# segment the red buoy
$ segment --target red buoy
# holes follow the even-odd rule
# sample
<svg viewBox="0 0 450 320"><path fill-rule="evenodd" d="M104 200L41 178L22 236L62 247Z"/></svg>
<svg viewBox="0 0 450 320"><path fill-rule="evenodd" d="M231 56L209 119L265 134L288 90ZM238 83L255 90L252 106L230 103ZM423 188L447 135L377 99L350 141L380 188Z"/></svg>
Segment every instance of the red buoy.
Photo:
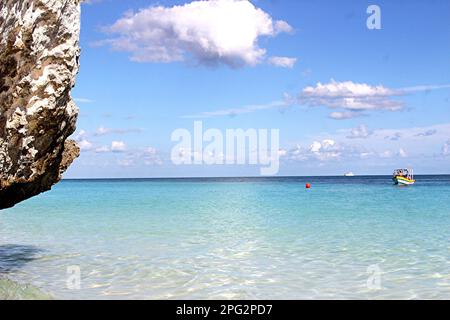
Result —
<svg viewBox="0 0 450 320"><path fill-rule="evenodd" d="M307 188L305 189L310 189L311 188L311 184L310 183L306 183L305 187Z"/></svg>

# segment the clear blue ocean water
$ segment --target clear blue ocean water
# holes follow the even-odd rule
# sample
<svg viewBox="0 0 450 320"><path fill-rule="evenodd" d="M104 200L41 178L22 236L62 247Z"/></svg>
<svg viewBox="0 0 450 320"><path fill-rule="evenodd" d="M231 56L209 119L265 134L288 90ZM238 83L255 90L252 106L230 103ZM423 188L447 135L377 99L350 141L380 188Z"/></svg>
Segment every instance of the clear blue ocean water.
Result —
<svg viewBox="0 0 450 320"><path fill-rule="evenodd" d="M16 282L31 284L57 298L72 299L176 299L240 298L245 299L310 299L314 298L337 299L404 299L425 298L450 299L450 176L418 176L415 186L405 187L393 186L389 176L370 177L250 178L210 179L101 180L66 180L55 186L52 191L0 212L0 274ZM69 270L75 266L80 270L80 289L68 288ZM310 190L305 189L305 182L313 184Z"/></svg>

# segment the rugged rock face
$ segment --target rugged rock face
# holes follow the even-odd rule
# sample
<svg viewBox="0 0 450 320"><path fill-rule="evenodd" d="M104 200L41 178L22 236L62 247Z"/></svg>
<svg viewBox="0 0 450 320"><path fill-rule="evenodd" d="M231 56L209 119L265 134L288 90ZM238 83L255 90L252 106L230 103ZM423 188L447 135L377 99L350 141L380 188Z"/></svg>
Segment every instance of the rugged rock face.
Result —
<svg viewBox="0 0 450 320"><path fill-rule="evenodd" d="M74 84L79 65L80 0L1 0L0 7L0 186L0 209L10 207L21 201L48 190L61 179L61 175L79 154L79 149L75 142L65 139L74 132L78 113L78 109L70 96L70 91Z"/></svg>

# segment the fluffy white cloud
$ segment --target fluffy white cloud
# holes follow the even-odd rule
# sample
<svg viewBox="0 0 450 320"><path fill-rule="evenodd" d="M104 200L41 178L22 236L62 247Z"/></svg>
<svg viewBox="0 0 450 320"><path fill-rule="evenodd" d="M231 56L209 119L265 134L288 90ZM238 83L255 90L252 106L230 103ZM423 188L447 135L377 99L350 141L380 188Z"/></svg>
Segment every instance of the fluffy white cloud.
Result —
<svg viewBox="0 0 450 320"><path fill-rule="evenodd" d="M142 154L142 157L145 165L162 165L163 163L158 152L158 150L152 147L147 147Z"/></svg>
<svg viewBox="0 0 450 320"><path fill-rule="evenodd" d="M280 67L287 68L293 68L298 59L294 58L273 56L275 57L270 57L268 60L269 64Z"/></svg>
<svg viewBox="0 0 450 320"><path fill-rule="evenodd" d="M87 151L92 150L94 146L93 143L88 140L88 135L86 131L82 129L78 131L74 137L74 141L75 140L82 151Z"/></svg>
<svg viewBox="0 0 450 320"><path fill-rule="evenodd" d="M390 98L395 96L398 97L410 94L418 91L443 89L450 87L445 85L439 86L420 86L397 89L392 89L381 86L372 86L365 84L355 83L351 81L341 82L332 81L327 84L323 84L319 83L315 86L309 86L303 89L299 96L292 96L288 93L284 93L283 100L273 101L269 103L256 105L251 105L235 108L222 109L213 111L208 111L182 116L182 118L207 118L228 116L232 117L243 114L247 114L261 111L277 109L281 112L284 112L294 105L324 106L335 109L342 109L344 110L334 111L329 114L329 118L336 120L344 120L363 116L367 116L369 111L375 110L396 111L403 109L404 105L403 101L395 101ZM434 130L425 132L418 133L418 136L426 137L435 134Z"/></svg>
<svg viewBox="0 0 450 320"><path fill-rule="evenodd" d="M345 145L347 154L349 147L353 147L355 151L359 149L361 158L393 158L397 159L401 158L418 159L424 157L437 157L445 155L446 149L450 156L450 140L446 148L443 142L448 140L450 135L450 123L445 124L436 124L431 126L419 127L394 128L390 129L386 128L381 128L370 130L364 126L358 126L357 128L339 129L332 136L338 145ZM330 136L330 133L324 133L314 138L319 141ZM360 136L360 140L355 138Z"/></svg>
<svg viewBox="0 0 450 320"><path fill-rule="evenodd" d="M346 137L352 139L357 139L366 138L370 136L372 134L364 124L362 124L357 127L350 130L350 134Z"/></svg>
<svg viewBox="0 0 450 320"><path fill-rule="evenodd" d="M340 157L342 150L340 146L337 146L335 141L330 139L326 139L320 142L318 141L314 141L311 145L310 150L317 158L318 159L322 161L336 158Z"/></svg>
<svg viewBox="0 0 450 320"><path fill-rule="evenodd" d="M113 152L124 152L126 149L126 144L124 142L120 141L112 141L110 150Z"/></svg>
<svg viewBox="0 0 450 320"><path fill-rule="evenodd" d="M117 153L120 158L115 161L120 166L124 167L128 167L138 165L144 165L148 166L153 165L162 165L163 161L160 154L157 149L152 147L133 149L129 149L124 142L120 141L113 141L110 146L102 146L95 149L95 153Z"/></svg>
<svg viewBox="0 0 450 320"><path fill-rule="evenodd" d="M347 149L344 145L338 144L335 140L329 139L324 139L320 141L314 141L306 148L299 145L292 149L287 153L287 158L291 160L301 161L308 160L314 160L325 161L337 159L344 155L348 155L353 154L353 150Z"/></svg>
<svg viewBox="0 0 450 320"><path fill-rule="evenodd" d="M262 36L275 36L282 32L292 32L292 27L285 21L274 21L269 14L254 6L250 1L230 0L212 0L210 1L194 1L190 3L171 7L153 6L125 16L106 29L111 35L117 36L102 42L110 45L115 50L131 52L131 60L142 62L166 62L181 61L191 58L200 63L209 65L224 64L234 67L249 65L253 66L263 61L267 50L258 46L258 39Z"/></svg>
<svg viewBox="0 0 450 320"><path fill-rule="evenodd" d="M300 94L300 103L306 104L312 106L325 106L331 108L339 108L347 110L343 112L335 112L329 115L333 119L347 119L356 116L358 112L370 110L381 110L396 111L400 110L404 107L404 103L400 101L392 100L391 97L403 95L403 91L387 88L381 85L373 86L363 83L355 83L351 81L339 82L332 80L328 83L323 84L319 82L314 86L305 87Z"/></svg>
<svg viewBox="0 0 450 320"><path fill-rule="evenodd" d="M310 146L310 151L314 153L318 153L320 150L322 146L320 142L316 141L314 141Z"/></svg>
<svg viewBox="0 0 450 320"><path fill-rule="evenodd" d="M413 159L417 159L425 155L432 156L437 154L436 146L438 141L442 142L444 137L450 133L450 124L445 124L428 127L424 127L397 129L383 129L369 130L364 124L354 128L337 130L332 136L332 139L328 138L331 134L327 133L316 136L314 140L310 143L297 144L294 148L290 149L287 156L287 160L304 161L309 161L316 160L322 162L333 160L346 161L361 159L373 159L373 161L406 158ZM450 155L450 140L442 146L441 155ZM421 132L426 132L432 130L437 132L433 135L418 139L417 134ZM398 136L402 137L395 140L390 138ZM427 139L426 143L423 143L423 139Z"/></svg>
<svg viewBox="0 0 450 320"><path fill-rule="evenodd" d="M356 83L351 81L338 82L332 79L327 83L323 84L319 82L314 86L307 86L301 92L299 98L299 103L311 106L323 106L334 109L343 109L343 111L332 112L329 117L333 119L340 120L348 119L362 115L366 112L375 110L396 111L404 109L405 105L403 101L395 100L393 98L403 96L417 92L450 88L450 85L425 85L396 89L388 88L382 85L373 86L365 83Z"/></svg>
<svg viewBox="0 0 450 320"><path fill-rule="evenodd" d="M89 141L85 139L81 139L83 140L77 141L77 143L78 145L82 151L87 151L92 149L93 148L93 144Z"/></svg>
<svg viewBox="0 0 450 320"><path fill-rule="evenodd" d="M307 97L326 98L353 98L376 97L382 97L395 95L398 93L391 89L386 88L380 85L378 86L372 86L362 83L355 83L351 81L339 82L332 79L330 83L323 84L319 82L315 87L309 86L303 89L303 96Z"/></svg>

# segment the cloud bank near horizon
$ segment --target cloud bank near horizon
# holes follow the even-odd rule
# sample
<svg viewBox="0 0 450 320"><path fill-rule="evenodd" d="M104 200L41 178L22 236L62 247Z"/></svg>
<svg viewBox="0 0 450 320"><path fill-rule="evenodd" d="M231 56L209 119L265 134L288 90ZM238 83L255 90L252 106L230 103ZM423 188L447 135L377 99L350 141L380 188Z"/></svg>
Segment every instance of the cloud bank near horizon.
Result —
<svg viewBox="0 0 450 320"><path fill-rule="evenodd" d="M404 110L406 104L397 98L419 92L428 92L434 90L450 88L450 85L425 85L395 89L387 87L383 85L373 85L348 81L339 82L332 79L327 83L318 82L315 86L308 86L302 89L299 95L299 104L307 105L312 107L323 106L333 109L340 109L340 111L334 111L330 113L329 117L336 120L343 120L365 115L369 112L374 111L388 111L392 112Z"/></svg>

